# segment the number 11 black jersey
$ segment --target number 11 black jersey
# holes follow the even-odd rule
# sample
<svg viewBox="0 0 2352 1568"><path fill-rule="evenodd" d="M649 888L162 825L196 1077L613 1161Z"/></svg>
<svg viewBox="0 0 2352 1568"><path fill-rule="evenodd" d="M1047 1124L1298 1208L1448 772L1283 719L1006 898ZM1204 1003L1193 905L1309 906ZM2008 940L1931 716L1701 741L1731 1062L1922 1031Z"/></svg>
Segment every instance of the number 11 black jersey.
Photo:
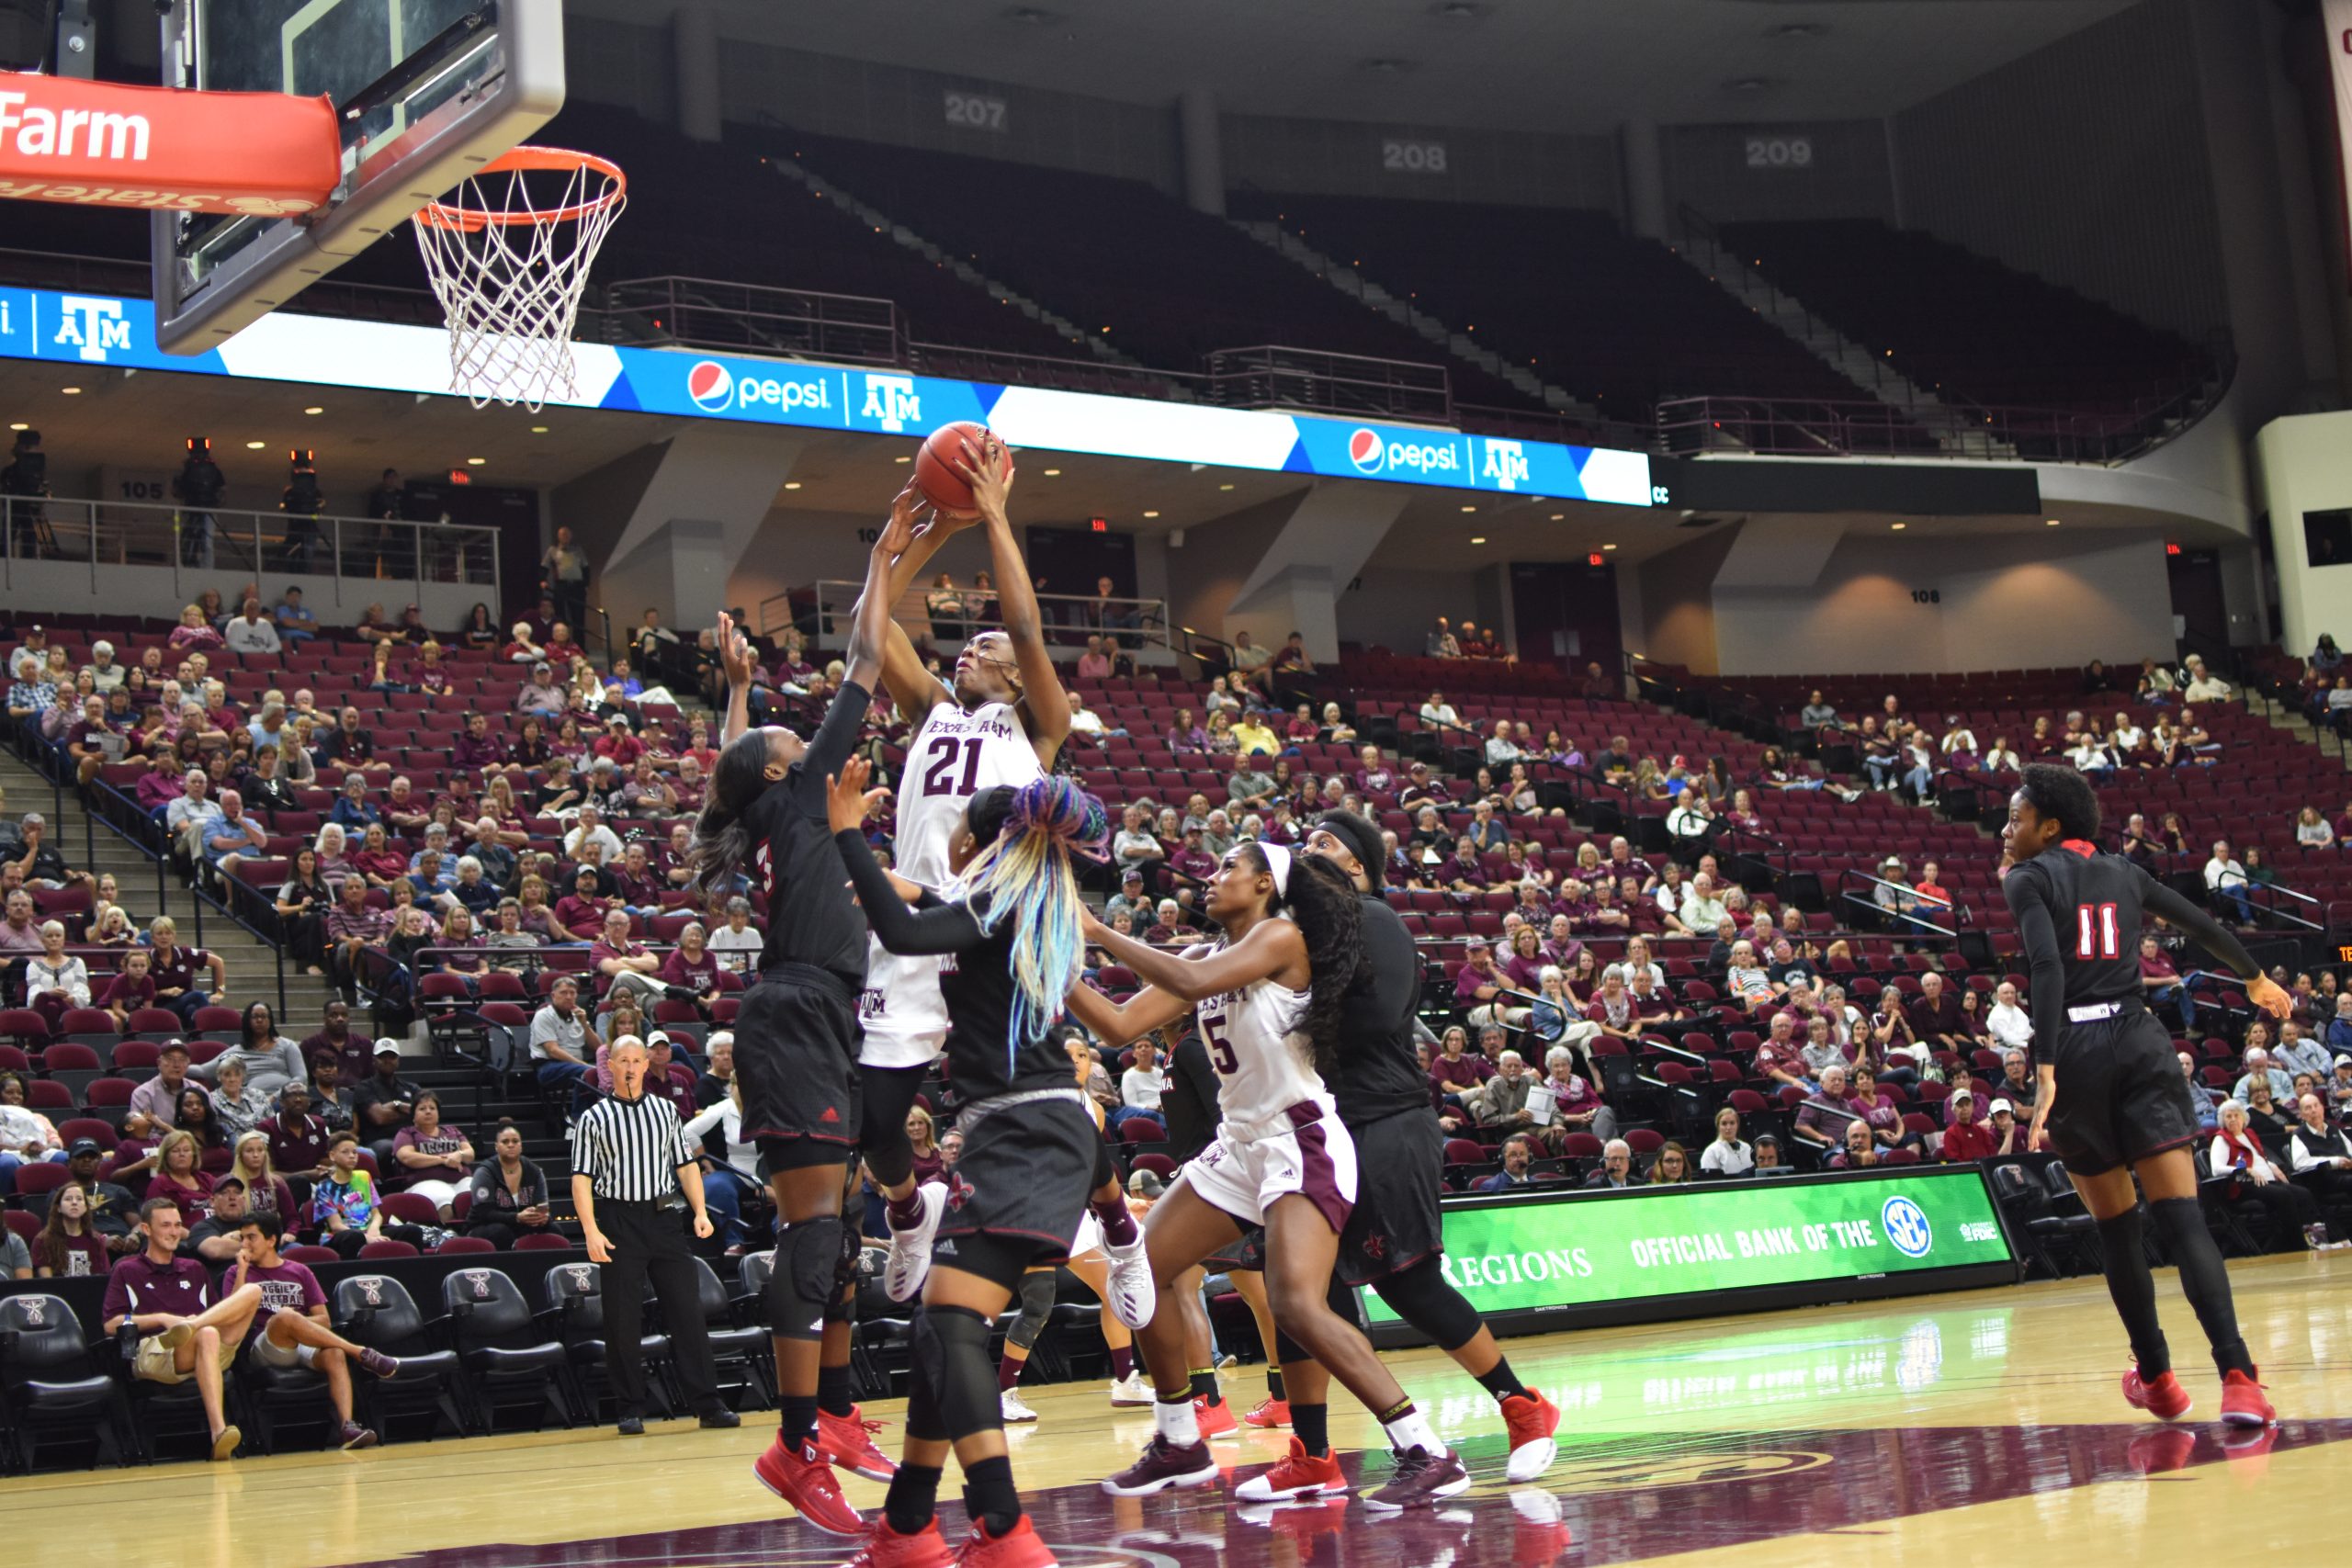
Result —
<svg viewBox="0 0 2352 1568"><path fill-rule="evenodd" d="M2144 995L2138 962L2145 895L2154 886L2146 872L2124 858L2100 852L2087 840L2068 840L2008 870L2003 881L2003 893L2013 913L2020 913L2032 902L2040 902L2048 910L2060 950L2064 977L2064 999L2068 1008L2141 998Z"/></svg>

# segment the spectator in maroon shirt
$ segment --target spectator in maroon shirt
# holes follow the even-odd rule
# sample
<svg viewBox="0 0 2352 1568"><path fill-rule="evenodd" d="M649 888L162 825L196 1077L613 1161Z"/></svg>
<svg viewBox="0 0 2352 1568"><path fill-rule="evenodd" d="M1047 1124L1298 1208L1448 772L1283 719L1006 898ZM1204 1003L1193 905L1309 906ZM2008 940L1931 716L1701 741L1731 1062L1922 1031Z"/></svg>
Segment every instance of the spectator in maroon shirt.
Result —
<svg viewBox="0 0 2352 1568"><path fill-rule="evenodd" d="M1997 1145L1994 1134L1988 1126L1974 1120L1974 1094L1969 1088L1962 1087L1953 1089L1948 1100L1952 1121L1942 1136L1941 1154L1945 1162L1960 1162L1984 1158L1996 1154Z"/></svg>
<svg viewBox="0 0 2352 1568"><path fill-rule="evenodd" d="M155 1004L155 985L149 974L150 956L144 949L134 949L123 954L123 966L96 998L96 1005L113 1015L118 1030L127 1029L129 1015L134 1011Z"/></svg>
<svg viewBox="0 0 2352 1568"><path fill-rule="evenodd" d="M451 755L454 766L469 771L484 771L503 768L508 760L509 748L504 740L489 733L486 715L471 711L466 716L463 731L453 742Z"/></svg>
<svg viewBox="0 0 2352 1568"><path fill-rule="evenodd" d="M1812 1095L1817 1087L1807 1075L1807 1066L1793 1033L1792 1015L1781 1011L1771 1018L1767 1037L1758 1045L1753 1064L1754 1074L1779 1086L1795 1086Z"/></svg>
<svg viewBox="0 0 2352 1568"><path fill-rule="evenodd" d="M681 932L677 947L664 960L658 976L662 985L693 992L696 1005L707 1011L721 993L718 955L707 949L706 928L698 921L690 921Z"/></svg>
<svg viewBox="0 0 2352 1568"><path fill-rule="evenodd" d="M1398 779L1395 770L1388 765L1377 746L1368 744L1362 747L1359 753L1361 766L1353 776L1357 790L1368 795L1389 794L1397 788Z"/></svg>
<svg viewBox="0 0 2352 1568"><path fill-rule="evenodd" d="M145 1250L119 1261L109 1275L101 1311L107 1334L134 1339L133 1376L168 1385L195 1379L211 1435L211 1458L218 1461L232 1456L242 1438L239 1429L226 1421L222 1374L233 1361L263 1299L259 1285L245 1285L214 1303L210 1276L200 1262L176 1255L187 1230L178 1201L158 1196L141 1205L141 1218L148 1232Z"/></svg>
<svg viewBox="0 0 2352 1568"><path fill-rule="evenodd" d="M282 1176L313 1179L325 1174L330 1134L324 1121L311 1113L311 1094L307 1084L290 1083L279 1091L276 1113L254 1129L267 1138L270 1169Z"/></svg>
<svg viewBox="0 0 2352 1568"><path fill-rule="evenodd" d="M1542 973L1546 962L1541 949L1540 934L1533 925L1522 923L1511 932L1510 952L1500 965L1501 971L1513 988L1533 995L1540 990Z"/></svg>
<svg viewBox="0 0 2352 1568"><path fill-rule="evenodd" d="M156 1173L148 1185L144 1196L149 1199L164 1198L199 1206L209 1201L215 1179L200 1168L200 1152L196 1135L182 1126L165 1134L158 1147Z"/></svg>
<svg viewBox="0 0 2352 1568"><path fill-rule="evenodd" d="M618 900L599 896L600 874L594 866L582 865L574 876L574 891L558 901L554 914L555 920L573 942L594 942L602 932L607 913L617 910Z"/></svg>
<svg viewBox="0 0 2352 1568"><path fill-rule="evenodd" d="M1468 950L1467 961L1456 977L1456 1003L1466 1010L1468 1021L1475 1026L1498 1021L1516 1027L1525 1021L1531 1004L1514 1002L1504 994L1510 983L1498 968L1493 950L1483 943L1473 943Z"/></svg>
<svg viewBox="0 0 2352 1568"><path fill-rule="evenodd" d="M318 1371L326 1382L330 1402L339 1419L341 1447L347 1451L373 1447L378 1434L355 1422L349 1367L355 1361L380 1378L396 1374L400 1362L378 1350L362 1347L334 1333L329 1326L326 1298L315 1276L305 1265L282 1259L277 1249L286 1229L282 1214L258 1210L245 1218L239 1235L239 1257L221 1281L233 1301L249 1290L260 1292L254 1308L248 1360L282 1371L302 1366Z"/></svg>
<svg viewBox="0 0 2352 1568"><path fill-rule="evenodd" d="M607 910L600 932L590 952L591 967L601 977L606 1001L624 991L636 992L646 1005L662 995L662 983L655 977L662 964L646 946L629 940L630 918L627 910L617 908Z"/></svg>
<svg viewBox="0 0 2352 1568"><path fill-rule="evenodd" d="M1920 976L1921 997L1907 1010L1915 1038L1930 1043L1936 1048L1964 1050L1973 1044L1968 1021L1956 991L1947 987L1943 975L1930 970Z"/></svg>
<svg viewBox="0 0 2352 1568"><path fill-rule="evenodd" d="M1442 1037L1440 1054L1430 1063L1429 1077L1432 1087L1442 1101L1461 1111L1461 1094L1478 1087L1494 1072L1494 1066L1482 1055L1468 1053L1468 1035L1461 1026L1449 1027Z"/></svg>
<svg viewBox="0 0 2352 1568"><path fill-rule="evenodd" d="M611 869L616 894L624 908L633 915L649 917L662 913L662 885L654 874L644 841L631 841L625 846L620 864Z"/></svg>

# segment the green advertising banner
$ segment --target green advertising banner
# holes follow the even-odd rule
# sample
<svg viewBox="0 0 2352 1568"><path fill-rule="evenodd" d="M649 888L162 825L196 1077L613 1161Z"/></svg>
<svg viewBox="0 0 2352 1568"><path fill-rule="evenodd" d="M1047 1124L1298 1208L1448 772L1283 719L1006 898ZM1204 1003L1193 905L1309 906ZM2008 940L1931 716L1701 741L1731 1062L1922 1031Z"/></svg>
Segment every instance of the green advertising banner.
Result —
<svg viewBox="0 0 2352 1568"><path fill-rule="evenodd" d="M1487 1201L1447 1202L1443 1212L1445 1275L1485 1316L1767 1287L1829 1284L1986 1265L2014 1268L2013 1257L1983 1174L1973 1167L1905 1168L1879 1174L1638 1189L1610 1193L1536 1189ZM1375 1293L1360 1292L1370 1324L1399 1322Z"/></svg>

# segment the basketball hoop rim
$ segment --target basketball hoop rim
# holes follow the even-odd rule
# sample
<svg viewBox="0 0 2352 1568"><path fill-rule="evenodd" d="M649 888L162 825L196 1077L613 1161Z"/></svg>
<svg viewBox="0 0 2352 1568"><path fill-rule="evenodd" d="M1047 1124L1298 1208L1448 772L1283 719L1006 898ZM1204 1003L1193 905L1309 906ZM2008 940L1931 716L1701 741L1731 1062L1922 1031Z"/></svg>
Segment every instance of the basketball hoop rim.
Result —
<svg viewBox="0 0 2352 1568"><path fill-rule="evenodd" d="M468 181L500 173L589 171L605 176L610 183L607 188L590 200L549 209L527 207L502 211L463 208L437 199L429 202L413 215L419 226L473 233L486 228L536 226L579 221L616 206L627 197L627 176L618 164L596 154L558 147L519 144L480 168Z"/></svg>

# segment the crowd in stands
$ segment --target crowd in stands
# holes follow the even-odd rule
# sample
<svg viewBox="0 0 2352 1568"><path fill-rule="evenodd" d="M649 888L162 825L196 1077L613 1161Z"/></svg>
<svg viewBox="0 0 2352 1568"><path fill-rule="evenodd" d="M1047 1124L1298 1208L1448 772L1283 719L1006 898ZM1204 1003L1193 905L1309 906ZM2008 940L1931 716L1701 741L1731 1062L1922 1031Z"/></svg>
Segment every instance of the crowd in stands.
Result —
<svg viewBox="0 0 2352 1568"><path fill-rule="evenodd" d="M187 1222L183 1255L230 1261L245 1214L272 1213L299 1261L480 1244L568 1247L561 1170L526 1156L531 1122L458 1126L401 1045L420 1020L452 1063L466 1042L503 1029L552 1127L605 1089L611 1043L634 1036L709 1159L711 1204L729 1251L757 1250L769 1215L755 1148L741 1140L728 1026L762 935L748 901L686 892L690 821L715 759L707 721L632 669L631 651L662 660L690 694L696 671L654 619L602 671L582 654L551 598L502 629L484 606L455 635L375 612L345 637L248 590L228 621L275 626L277 648L233 649L208 596L172 627L24 634L10 654L19 746L335 988L321 1018L280 1021L263 1000L233 1007L222 956L185 943L170 916L137 917L112 879L79 867L30 813L0 843L0 1187L25 1276L93 1274L153 1247L142 1204L168 1199ZM2171 774L2229 774L2234 740L2165 758L2146 733L2242 711L2202 666L2144 668L2129 700L2101 667L2069 677L2086 697L2126 705L2112 728L2084 714L1975 747L1972 701L1945 710L1887 695L1857 723L1818 685L1772 745L1634 702L1598 666L1580 679L1501 661L1472 626L1438 624L1426 659L1353 658L1340 680L1290 642L1195 682L1118 669L1096 628L1073 644L1072 695L1103 728L1074 732L1067 761L1119 818L1098 886L1108 924L1163 944L1197 939L1200 883L1238 838L1299 844L1317 811L1340 807L1375 818L1389 848L1382 881L1425 954L1423 1058L1453 1190L1683 1183L1804 1169L2022 1158L2035 1096L2020 970L1980 829L1923 810L1956 786L1995 787L2023 761L2104 745L2118 789ZM2331 967L2281 973L2297 1011L2274 1031L2161 929L2142 950L2151 1007L2177 1024L2219 1203L2281 1249L2352 1208L2352 991ZM1073 1067L1133 1174L1166 1179L1168 1045L1102 1055L1071 1031ZM794 630L767 649L763 703L799 723L840 679ZM916 1108L925 1170L953 1162L958 1096L943 1078ZM879 714L862 743L888 769L903 762L904 727ZM1795 879L1813 861L1869 870L1844 891ZM1094 952L1086 980L1118 995L1135 977ZM99 711L53 729L77 693ZM2235 909L2236 881L2210 883L2216 907ZM1928 769L1883 765L1925 743ZM1972 964L1953 936L1984 934Z"/></svg>

